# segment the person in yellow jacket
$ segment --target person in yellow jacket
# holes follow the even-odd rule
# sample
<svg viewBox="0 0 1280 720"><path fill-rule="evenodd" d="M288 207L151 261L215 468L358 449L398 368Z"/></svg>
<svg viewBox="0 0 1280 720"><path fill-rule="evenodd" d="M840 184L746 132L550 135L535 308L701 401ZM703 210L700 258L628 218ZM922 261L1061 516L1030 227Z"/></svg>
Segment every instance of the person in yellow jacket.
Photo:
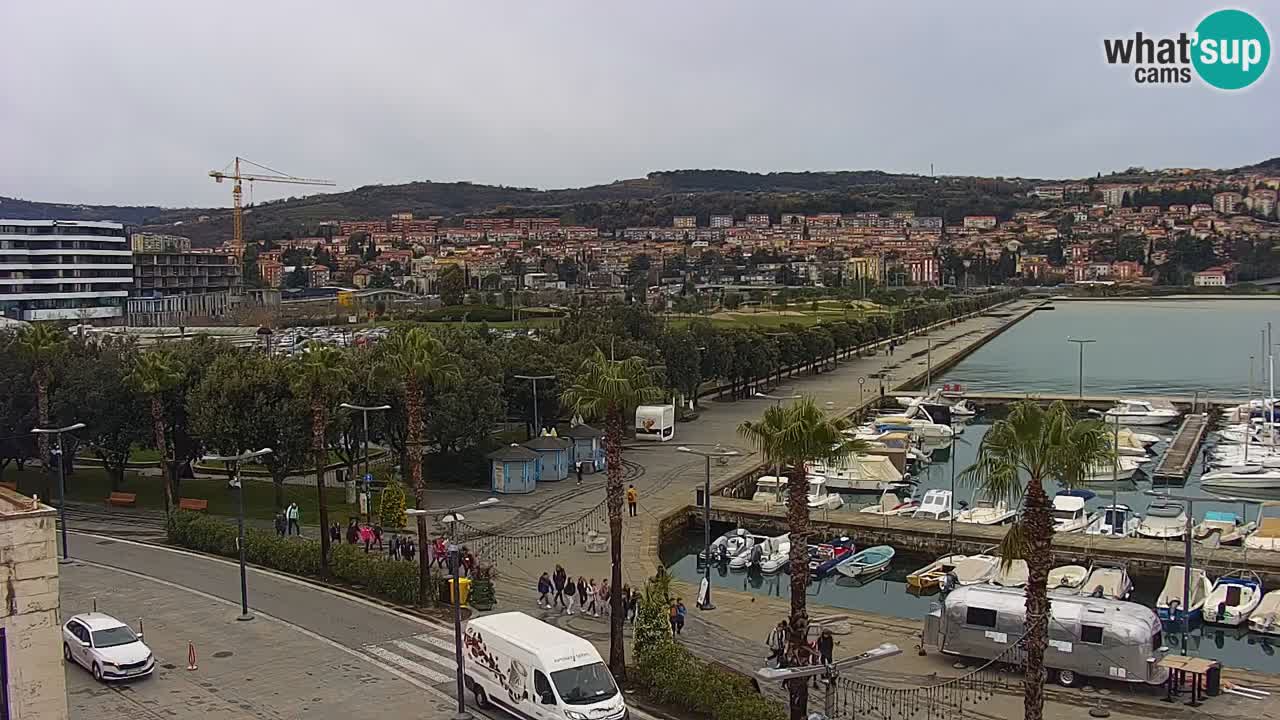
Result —
<svg viewBox="0 0 1280 720"><path fill-rule="evenodd" d="M634 518L637 514L637 507L638 493L633 484L630 484L626 491L626 499L628 507L629 515Z"/></svg>

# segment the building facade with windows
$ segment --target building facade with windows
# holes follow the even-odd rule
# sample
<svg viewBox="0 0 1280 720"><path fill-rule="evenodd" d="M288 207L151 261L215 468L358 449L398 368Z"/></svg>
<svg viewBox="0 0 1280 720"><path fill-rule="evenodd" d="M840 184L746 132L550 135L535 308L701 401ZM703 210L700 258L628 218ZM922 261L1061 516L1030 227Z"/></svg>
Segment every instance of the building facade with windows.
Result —
<svg viewBox="0 0 1280 720"><path fill-rule="evenodd" d="M114 222L0 219L0 316L27 321L60 320L88 321L123 317L125 301L134 282L132 251L123 225Z"/></svg>

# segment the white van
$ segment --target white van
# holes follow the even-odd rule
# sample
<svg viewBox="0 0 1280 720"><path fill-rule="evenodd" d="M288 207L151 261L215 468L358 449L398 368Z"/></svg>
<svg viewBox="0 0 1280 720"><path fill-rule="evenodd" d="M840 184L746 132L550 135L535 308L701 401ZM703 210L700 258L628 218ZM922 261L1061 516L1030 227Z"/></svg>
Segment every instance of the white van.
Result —
<svg viewBox="0 0 1280 720"><path fill-rule="evenodd" d="M665 441L674 438L675 416L675 405L657 405L639 406L636 411L635 431L637 440L650 440Z"/></svg>
<svg viewBox="0 0 1280 720"><path fill-rule="evenodd" d="M621 692L608 668L592 644L584 639L521 612L509 612L474 618L467 623L464 636L464 675L466 687L473 692L476 704L481 707L496 706L516 717L531 720L622 720L630 715Z"/></svg>

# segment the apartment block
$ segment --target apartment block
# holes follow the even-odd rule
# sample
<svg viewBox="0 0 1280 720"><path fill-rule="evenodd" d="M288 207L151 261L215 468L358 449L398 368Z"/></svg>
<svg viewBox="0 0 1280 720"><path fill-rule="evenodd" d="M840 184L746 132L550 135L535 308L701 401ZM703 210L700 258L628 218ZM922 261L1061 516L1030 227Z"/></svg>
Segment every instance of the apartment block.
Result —
<svg viewBox="0 0 1280 720"><path fill-rule="evenodd" d="M710 228L726 228L733 227L734 223L734 219L732 215L712 215L710 218Z"/></svg>
<svg viewBox="0 0 1280 720"><path fill-rule="evenodd" d="M242 286L240 261L232 254L205 252L138 252L133 255L134 264L133 295L137 297L215 292L239 292Z"/></svg>
<svg viewBox="0 0 1280 720"><path fill-rule="evenodd" d="M962 227L966 229L994 229L997 224L997 217L988 215L983 215L979 216L963 216Z"/></svg>
<svg viewBox="0 0 1280 720"><path fill-rule="evenodd" d="M1213 195L1213 210L1222 214L1228 214L1236 212L1237 207L1243 202L1243 196L1237 192L1220 192Z"/></svg>
<svg viewBox="0 0 1280 720"><path fill-rule="evenodd" d="M188 237L162 234L134 232L130 236L131 250L136 253L145 252L191 252L191 241Z"/></svg>
<svg viewBox="0 0 1280 720"><path fill-rule="evenodd" d="M123 225L110 222L0 219L0 316L29 321L54 320L80 320L118 318L124 314L124 302L133 283L133 258Z"/></svg>
<svg viewBox="0 0 1280 720"><path fill-rule="evenodd" d="M761 213L762 214L747 214L745 218L744 225L751 227L768 227L770 223L769 215Z"/></svg>
<svg viewBox="0 0 1280 720"><path fill-rule="evenodd" d="M677 228L692 229L697 227L697 220L696 216L675 216L673 219L672 227Z"/></svg>

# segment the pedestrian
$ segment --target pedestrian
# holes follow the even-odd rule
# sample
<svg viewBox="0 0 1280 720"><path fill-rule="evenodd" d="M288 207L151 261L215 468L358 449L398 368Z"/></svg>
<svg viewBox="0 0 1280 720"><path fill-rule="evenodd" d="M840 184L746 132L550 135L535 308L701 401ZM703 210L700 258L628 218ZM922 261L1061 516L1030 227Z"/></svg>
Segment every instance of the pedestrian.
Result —
<svg viewBox="0 0 1280 720"><path fill-rule="evenodd" d="M627 620L633 625L634 625L638 609L638 604L640 596L640 590L632 590L627 607Z"/></svg>
<svg viewBox="0 0 1280 720"><path fill-rule="evenodd" d="M406 561L413 562L416 549L416 545L412 538L407 538L401 547L401 554Z"/></svg>
<svg viewBox="0 0 1280 720"><path fill-rule="evenodd" d="M437 536L434 542L434 556L439 565L442 569L446 568L448 557L448 543L443 536Z"/></svg>
<svg viewBox="0 0 1280 720"><path fill-rule="evenodd" d="M675 601L670 601L668 609L668 617L670 629L674 637L676 633L676 621L677 611Z"/></svg>
<svg viewBox="0 0 1280 720"><path fill-rule="evenodd" d="M286 521L283 512L276 512L274 520L274 526L278 536L284 536L286 532Z"/></svg>
<svg viewBox="0 0 1280 720"><path fill-rule="evenodd" d="M380 525L374 524L372 532L380 553L384 550L383 542L383 531Z"/></svg>
<svg viewBox="0 0 1280 720"><path fill-rule="evenodd" d="M610 613L611 591L610 585L608 579L602 579L599 587L599 591L598 595L600 612L602 616L607 615Z"/></svg>
<svg viewBox="0 0 1280 720"><path fill-rule="evenodd" d="M374 535L371 527L367 525L360 525L359 532L360 541L364 544L364 549L366 553L369 553L374 540Z"/></svg>
<svg viewBox="0 0 1280 720"><path fill-rule="evenodd" d="M626 494L626 498L628 506L629 515L634 518L637 514L637 509L638 493L633 484L629 484Z"/></svg>
<svg viewBox="0 0 1280 720"><path fill-rule="evenodd" d="M553 588L549 575L543 572L538 581L537 587L539 594L538 604L540 608L551 609L551 603L549 596Z"/></svg>
<svg viewBox="0 0 1280 720"><path fill-rule="evenodd" d="M766 665L770 661L777 659L780 666L782 657L784 653L787 630L785 621L781 621L772 628L766 640L770 653L766 661Z"/></svg>
<svg viewBox="0 0 1280 720"><path fill-rule="evenodd" d="M331 523L329 530L330 539L332 544L341 544L342 533L337 521Z"/></svg>
<svg viewBox="0 0 1280 720"><path fill-rule="evenodd" d="M674 629L676 635L680 635L684 626L687 613L687 609L681 598L677 598L675 606L675 620Z"/></svg>
<svg viewBox="0 0 1280 720"><path fill-rule="evenodd" d="M475 571L476 561L474 554L465 545L462 549L462 566L464 573L467 577L471 577Z"/></svg>
<svg viewBox="0 0 1280 720"><path fill-rule="evenodd" d="M820 660L824 666L830 666L833 662L834 640L832 631L828 628L823 628L819 637L817 644L817 648Z"/></svg>
<svg viewBox="0 0 1280 720"><path fill-rule="evenodd" d="M577 593L577 601L581 612L587 613L587 605L589 588L584 577L579 576L576 587Z"/></svg>
<svg viewBox="0 0 1280 720"><path fill-rule="evenodd" d="M598 606L598 597L599 589L594 578L591 578L587 588L588 595L585 599L586 605L585 611L590 612L593 617L599 617Z"/></svg>
<svg viewBox="0 0 1280 720"><path fill-rule="evenodd" d="M286 510L286 515L288 523L287 528L289 534L293 534L300 535L299 514L299 510L296 503L291 503Z"/></svg>
<svg viewBox="0 0 1280 720"><path fill-rule="evenodd" d="M563 566L557 565L552 575L552 580L554 591L553 604L559 604L563 611L565 604L564 591L566 583L566 574Z"/></svg>
<svg viewBox="0 0 1280 720"><path fill-rule="evenodd" d="M398 535L392 535L392 536L388 544L389 548L389 557L394 560L398 560L400 556L401 543Z"/></svg>
<svg viewBox="0 0 1280 720"><path fill-rule="evenodd" d="M574 606L577 598L577 585L570 575L565 577L565 614L572 615Z"/></svg>

